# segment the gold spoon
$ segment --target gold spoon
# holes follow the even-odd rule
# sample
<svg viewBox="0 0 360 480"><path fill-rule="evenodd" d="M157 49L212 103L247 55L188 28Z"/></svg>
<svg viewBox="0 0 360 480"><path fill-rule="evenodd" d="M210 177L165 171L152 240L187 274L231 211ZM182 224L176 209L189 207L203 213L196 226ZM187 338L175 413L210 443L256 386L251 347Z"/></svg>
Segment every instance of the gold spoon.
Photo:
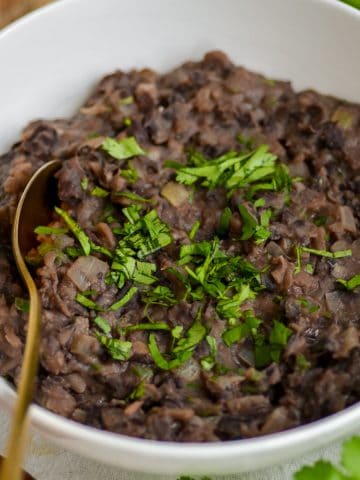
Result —
<svg viewBox="0 0 360 480"><path fill-rule="evenodd" d="M28 329L22 366L18 388L18 393L6 450L6 456L1 465L0 480L23 480L22 462L24 457L27 434L27 412L33 396L34 386L38 366L41 317L41 304L38 291L24 260L25 255L36 245L36 236L33 231L36 226L48 224L56 201L56 188L54 176L55 171L59 169L61 163L57 161L51 161L36 171L28 183L19 201L15 214L12 235L12 242L13 252L18 269L28 290L30 302Z"/></svg>

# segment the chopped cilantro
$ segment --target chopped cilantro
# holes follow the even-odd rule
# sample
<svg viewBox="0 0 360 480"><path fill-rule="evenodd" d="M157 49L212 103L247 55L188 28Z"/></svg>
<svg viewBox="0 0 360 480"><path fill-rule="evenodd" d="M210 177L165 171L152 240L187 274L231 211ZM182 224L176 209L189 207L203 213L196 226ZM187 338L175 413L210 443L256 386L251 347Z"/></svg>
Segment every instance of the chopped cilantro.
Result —
<svg viewBox="0 0 360 480"><path fill-rule="evenodd" d="M263 198L258 198L253 204L255 208L259 208L264 206L265 204L265 199Z"/></svg>
<svg viewBox="0 0 360 480"><path fill-rule="evenodd" d="M179 338L176 343L176 344L171 353L171 359L168 361L160 351L157 344L154 333L149 335L149 350L156 365L163 370L170 370L179 366L189 360L198 344L203 340L206 335L206 329L201 322L201 311L200 308L192 326L187 331L184 337Z"/></svg>
<svg viewBox="0 0 360 480"><path fill-rule="evenodd" d="M215 337L208 335L205 337L209 347L209 355L205 357L203 357L200 361L202 367L205 371L209 371L214 367L216 363L217 349L217 343Z"/></svg>
<svg viewBox="0 0 360 480"><path fill-rule="evenodd" d="M160 330L169 331L171 330L169 326L165 323L139 323L139 324L128 326L123 329L127 332L137 331L152 330Z"/></svg>
<svg viewBox="0 0 360 480"><path fill-rule="evenodd" d="M102 146L103 150L107 152L110 156L118 160L124 160L136 156L141 155L145 155L146 153L139 145L134 137L129 137L121 139L116 139L108 137L103 141Z"/></svg>
<svg viewBox="0 0 360 480"><path fill-rule="evenodd" d="M90 254L91 250L91 243L89 238L76 222L76 221L72 219L70 215L64 210L58 207L55 207L55 212L62 218L79 242L82 248L83 252L86 256Z"/></svg>
<svg viewBox="0 0 360 480"><path fill-rule="evenodd" d="M126 179L129 183L135 183L138 179L139 175L137 169L130 165L128 169L124 169L120 171L120 176L121 176Z"/></svg>
<svg viewBox="0 0 360 480"><path fill-rule="evenodd" d="M305 356L302 354L300 353L296 355L296 366L299 370L303 372L308 370L311 366L311 362L307 360Z"/></svg>
<svg viewBox="0 0 360 480"><path fill-rule="evenodd" d="M317 215L314 220L314 224L319 227L322 226L326 225L327 221L327 216L325 215Z"/></svg>
<svg viewBox="0 0 360 480"><path fill-rule="evenodd" d="M38 234L39 235L50 235L54 234L57 235L64 234L69 231L67 230L69 229L56 227L44 226L39 226L34 229L34 233Z"/></svg>
<svg viewBox="0 0 360 480"><path fill-rule="evenodd" d="M108 310L112 311L116 311L118 310L127 304L137 292L139 288L132 286L128 291L123 297L110 306Z"/></svg>
<svg viewBox="0 0 360 480"><path fill-rule="evenodd" d="M175 169L177 173L176 180L180 183L187 185L192 185L199 181L201 186L209 188L222 187L226 188L230 193L239 188L243 188L251 186L251 195L258 190L269 190L280 191L290 188L291 182L288 172L285 166L276 164L277 157L269 152L267 145L263 145L249 153L241 154L231 151L215 159L209 160L199 153L195 154L192 151L188 158L188 166L172 161L165 162L167 167Z"/></svg>
<svg viewBox="0 0 360 480"><path fill-rule="evenodd" d="M144 396L145 392L145 383L143 379L131 393L128 398L132 401L140 399Z"/></svg>
<svg viewBox="0 0 360 480"><path fill-rule="evenodd" d="M129 117L125 117L123 120L123 125L127 127L132 125L133 122L131 118Z"/></svg>
<svg viewBox="0 0 360 480"><path fill-rule="evenodd" d="M15 297L14 302L16 309L23 312L28 313L30 310L30 303L28 299L26 299L19 297Z"/></svg>
<svg viewBox="0 0 360 480"><path fill-rule="evenodd" d="M129 96L125 97L119 100L119 104L122 105L128 105L133 103L134 101L134 100L133 96Z"/></svg>
<svg viewBox="0 0 360 480"><path fill-rule="evenodd" d="M168 287L159 285L152 290L144 291L142 299L144 303L148 306L153 304L167 307L174 305L178 302L177 301L172 291Z"/></svg>
<svg viewBox="0 0 360 480"><path fill-rule="evenodd" d="M274 320L272 329L267 340L264 335L258 335L255 340L255 362L256 368L260 368L264 367L273 361L275 362L279 362L281 354L287 344L287 342L292 333L291 330L278 320Z"/></svg>
<svg viewBox="0 0 360 480"><path fill-rule="evenodd" d="M219 237L223 237L227 235L229 230L230 220L232 216L232 212L230 208L226 207L222 213L220 217L219 224L217 231Z"/></svg>
<svg viewBox="0 0 360 480"><path fill-rule="evenodd" d="M311 263L307 263L304 268L306 272L312 275L313 275L315 269L313 265Z"/></svg>
<svg viewBox="0 0 360 480"><path fill-rule="evenodd" d="M131 357L132 351L132 344L131 342L118 339L114 339L101 334L97 334L96 336L100 343L104 346L111 357L115 360L126 361Z"/></svg>
<svg viewBox="0 0 360 480"><path fill-rule="evenodd" d="M300 273L302 264L301 259L302 248L301 246L297 246L295 247L296 257L296 265L294 270L294 274L296 274Z"/></svg>
<svg viewBox="0 0 360 480"><path fill-rule="evenodd" d="M249 336L256 337L258 328L262 322L259 318L255 317L252 310L248 310L243 313L244 318L242 323L226 330L222 335L222 339L227 346L231 346L232 344L237 342Z"/></svg>
<svg viewBox="0 0 360 480"><path fill-rule="evenodd" d="M82 178L80 183L82 190L86 191L88 188L88 186L89 182L87 177L86 176Z"/></svg>
<svg viewBox="0 0 360 480"><path fill-rule="evenodd" d="M75 297L75 299L78 303L87 308L97 311L102 311L105 310L101 307L95 302L87 297L87 296L80 293L77 293Z"/></svg>
<svg viewBox="0 0 360 480"><path fill-rule="evenodd" d="M82 249L75 247L66 247L64 251L66 255L67 255L71 258L76 258L82 255L83 252Z"/></svg>
<svg viewBox="0 0 360 480"><path fill-rule="evenodd" d="M191 230L188 235L189 239L192 240L194 239L201 225L201 222L198 220L197 219L191 229Z"/></svg>
<svg viewBox="0 0 360 480"><path fill-rule="evenodd" d="M93 320L93 321L97 326L103 333L107 334L111 332L111 327L107 321L107 320L100 316L96 316Z"/></svg>
<svg viewBox="0 0 360 480"><path fill-rule="evenodd" d="M93 197L94 196L101 198L106 198L109 194L109 192L102 188L96 185L90 193Z"/></svg>
<svg viewBox="0 0 360 480"><path fill-rule="evenodd" d="M263 211L260 216L260 222L257 221L256 217L251 214L244 205L239 205L238 208L242 218L243 222L243 226L241 240L247 240L254 236L255 240L255 244L260 244L267 240L271 236L271 232L269 229L270 220L272 213L270 209Z"/></svg>
<svg viewBox="0 0 360 480"><path fill-rule="evenodd" d="M121 191L123 192L118 192L114 195L119 196L121 196L129 199L135 202L146 203L150 203L153 201L150 199L148 199L141 196L133 192L127 191Z"/></svg>
<svg viewBox="0 0 360 480"><path fill-rule="evenodd" d="M337 282L344 286L347 290L353 290L357 287L360 286L360 274L358 274L349 279L350 280L337 279Z"/></svg>
<svg viewBox="0 0 360 480"><path fill-rule="evenodd" d="M347 257L352 255L352 250L350 249L332 252L331 252L324 250L319 250L311 248L305 247L300 247L303 252L307 252L315 255L329 258L334 259L340 258Z"/></svg>
<svg viewBox="0 0 360 480"><path fill-rule="evenodd" d="M228 297L223 298L218 301L216 308L217 313L223 318L228 319L237 319L240 315L240 307L245 301L250 299L254 299L256 295L254 291L250 287L248 284L242 284L238 292Z"/></svg>

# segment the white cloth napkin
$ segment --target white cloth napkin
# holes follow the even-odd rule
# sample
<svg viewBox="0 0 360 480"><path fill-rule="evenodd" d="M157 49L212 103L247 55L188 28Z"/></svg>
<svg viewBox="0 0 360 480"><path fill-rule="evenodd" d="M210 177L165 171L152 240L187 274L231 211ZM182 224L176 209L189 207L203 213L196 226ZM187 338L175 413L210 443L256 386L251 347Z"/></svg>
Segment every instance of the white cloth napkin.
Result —
<svg viewBox="0 0 360 480"><path fill-rule="evenodd" d="M35 435L31 437L26 464L26 469L38 480L176 480L175 476L145 475L141 473L129 472L98 463L52 446ZM333 462L338 462L340 451L340 444L333 444L326 448L315 451L303 457L296 459L289 463L251 473L232 475L221 478L225 480L291 480L294 472L298 470L303 464L310 464L321 458L329 459ZM0 449L3 453L9 422L8 415L0 410ZM216 480L221 477L215 476L211 480Z"/></svg>

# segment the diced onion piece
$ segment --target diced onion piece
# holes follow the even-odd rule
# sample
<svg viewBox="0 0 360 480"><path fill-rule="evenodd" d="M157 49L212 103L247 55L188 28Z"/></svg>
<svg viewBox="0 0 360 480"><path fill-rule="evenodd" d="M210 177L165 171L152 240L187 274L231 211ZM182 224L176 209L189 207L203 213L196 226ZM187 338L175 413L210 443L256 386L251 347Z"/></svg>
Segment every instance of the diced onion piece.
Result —
<svg viewBox="0 0 360 480"><path fill-rule="evenodd" d="M188 190L183 185L173 182L169 182L162 188L161 193L162 196L167 199L172 206L177 207L181 206L185 202L187 201L189 194Z"/></svg>
<svg viewBox="0 0 360 480"><path fill-rule="evenodd" d="M99 278L99 274L104 276L109 270L108 264L97 258L93 256L82 256L76 259L76 260L68 270L67 275L80 291L85 291L89 289L92 283L95 283Z"/></svg>

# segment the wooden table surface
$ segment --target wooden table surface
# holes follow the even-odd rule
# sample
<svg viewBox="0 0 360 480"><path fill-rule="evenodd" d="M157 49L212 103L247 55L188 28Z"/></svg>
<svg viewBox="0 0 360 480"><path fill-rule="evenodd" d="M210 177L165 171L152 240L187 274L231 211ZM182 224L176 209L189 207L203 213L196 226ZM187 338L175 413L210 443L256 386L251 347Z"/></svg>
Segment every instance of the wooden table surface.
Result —
<svg viewBox="0 0 360 480"><path fill-rule="evenodd" d="M17 18L39 7L51 2L53 0L0 0L0 28L6 25Z"/></svg>

